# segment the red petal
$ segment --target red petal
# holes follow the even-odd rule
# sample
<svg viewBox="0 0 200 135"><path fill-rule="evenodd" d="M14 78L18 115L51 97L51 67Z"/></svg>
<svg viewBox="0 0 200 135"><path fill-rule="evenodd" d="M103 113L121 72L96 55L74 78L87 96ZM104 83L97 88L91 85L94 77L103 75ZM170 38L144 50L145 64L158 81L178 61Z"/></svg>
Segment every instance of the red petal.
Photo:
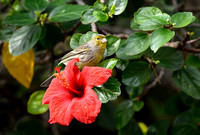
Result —
<svg viewBox="0 0 200 135"><path fill-rule="evenodd" d="M46 91L44 95L42 100L42 104L48 104L51 100L53 97L65 94L69 94L69 93L64 87L63 88L59 82L60 81L56 78L55 78L51 81L51 85L50 83L49 87Z"/></svg>
<svg viewBox="0 0 200 135"><path fill-rule="evenodd" d="M72 97L73 96L64 94L62 95L56 96L50 101L49 105L50 115L49 121L52 125L54 123L58 123L62 125L68 126L74 117L73 116L71 113L71 108L70 110L71 106L70 108L71 105Z"/></svg>
<svg viewBox="0 0 200 135"><path fill-rule="evenodd" d="M86 88L85 88L83 97L79 98L74 98L72 99L71 108L72 115L79 121L83 123L88 124L94 122L96 118L100 111L101 106L101 102L98 98L97 94L89 87L88 87Z"/></svg>
<svg viewBox="0 0 200 135"><path fill-rule="evenodd" d="M80 71L78 67L76 66L75 62L77 62L80 60L76 58L74 59L70 61L69 61L64 70L64 74L66 78L66 84L67 82L70 86L71 87L74 89L80 88L79 87L79 86L77 87L78 82L80 75Z"/></svg>
<svg viewBox="0 0 200 135"><path fill-rule="evenodd" d="M84 67L82 71L81 70L80 81L81 84L84 84L85 88L87 86L91 86L91 87L95 85L96 86L100 85L106 82L111 75L112 71L111 69L107 69L100 67Z"/></svg>

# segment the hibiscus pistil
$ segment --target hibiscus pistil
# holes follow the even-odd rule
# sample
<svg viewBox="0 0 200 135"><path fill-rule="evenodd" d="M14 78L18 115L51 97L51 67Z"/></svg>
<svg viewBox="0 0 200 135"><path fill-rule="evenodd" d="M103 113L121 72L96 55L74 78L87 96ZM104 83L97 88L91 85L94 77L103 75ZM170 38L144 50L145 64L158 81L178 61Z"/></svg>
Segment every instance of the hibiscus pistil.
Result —
<svg viewBox="0 0 200 135"><path fill-rule="evenodd" d="M58 72L54 74L59 81L59 82L63 87L72 92L77 94L78 95L79 95L83 92L79 91L78 91L74 89L71 87L70 86L67 82L66 84L66 78L64 74L63 73L65 72L61 71L60 72L61 67L57 67L54 69Z"/></svg>

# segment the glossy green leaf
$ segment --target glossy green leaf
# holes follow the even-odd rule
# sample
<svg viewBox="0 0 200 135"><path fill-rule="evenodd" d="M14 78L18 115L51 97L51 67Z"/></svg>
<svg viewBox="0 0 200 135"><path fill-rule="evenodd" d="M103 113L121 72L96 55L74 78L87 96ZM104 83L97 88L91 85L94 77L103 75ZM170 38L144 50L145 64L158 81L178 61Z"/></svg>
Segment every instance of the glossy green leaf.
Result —
<svg viewBox="0 0 200 135"><path fill-rule="evenodd" d="M65 22L75 20L81 18L81 14L84 10L88 9L88 6L86 5L72 5L68 4L70 5L62 5L54 9L49 15L49 20L52 22Z"/></svg>
<svg viewBox="0 0 200 135"><path fill-rule="evenodd" d="M187 134L195 135L199 135L200 133L200 131L198 127L198 124L197 124L200 120L200 109L196 108L193 108L189 110L178 115L174 121L173 124L171 132L172 135L189 135Z"/></svg>
<svg viewBox="0 0 200 135"><path fill-rule="evenodd" d="M190 65L195 67L200 68L200 58L197 56L193 54L192 54L188 56L186 60L186 65Z"/></svg>
<svg viewBox="0 0 200 135"><path fill-rule="evenodd" d="M99 21L98 20L94 15L93 17L93 12L96 10L92 7L88 8L90 9L85 10L82 14L81 18L81 22L84 24L89 24L95 22Z"/></svg>
<svg viewBox="0 0 200 135"><path fill-rule="evenodd" d="M173 75L173 79L176 85L183 91L188 95L189 95L196 99L200 99L200 73L198 69L191 66L186 66L186 67L174 72Z"/></svg>
<svg viewBox="0 0 200 135"><path fill-rule="evenodd" d="M117 129L120 129L124 127L128 124L132 117L135 111L139 111L143 106L144 103L141 101L134 101L130 100L126 100L122 102L121 102L117 108L115 116L115 118Z"/></svg>
<svg viewBox="0 0 200 135"><path fill-rule="evenodd" d="M56 1L51 1L48 6L45 10L45 13L49 14L51 12L57 7L64 5L66 5L66 2L63 0L54 0Z"/></svg>
<svg viewBox="0 0 200 135"><path fill-rule="evenodd" d="M191 23L195 20L195 16L193 16L192 12L180 12L178 13L177 13L171 16L171 23L174 24L174 28L179 28L184 27Z"/></svg>
<svg viewBox="0 0 200 135"><path fill-rule="evenodd" d="M183 56L181 52L174 48L168 47L163 47L159 49L156 54L153 55L153 60L158 61L160 62L157 64L167 69L173 70L177 70L182 68L184 64Z"/></svg>
<svg viewBox="0 0 200 135"><path fill-rule="evenodd" d="M114 36L108 35L110 36L106 36L107 42L106 49L107 47L107 56L111 56L112 55L118 50L121 40L120 38Z"/></svg>
<svg viewBox="0 0 200 135"><path fill-rule="evenodd" d="M16 56L24 53L32 48L37 42L40 38L40 37L42 30L41 26L39 25L26 25L28 26L24 26L15 31L12 36L9 43L9 50L12 55Z"/></svg>
<svg viewBox="0 0 200 135"><path fill-rule="evenodd" d="M44 90L39 90L41 91L37 91L33 93L30 97L28 101L28 102L27 106L28 105L27 109L29 113L34 114L41 114L47 111L48 109L48 105L42 105L42 99L45 92Z"/></svg>
<svg viewBox="0 0 200 135"><path fill-rule="evenodd" d="M127 55L124 50L128 40L122 39L124 40L121 40L120 46L116 53L117 58L124 60L134 59L139 58L143 55L142 54L134 55Z"/></svg>
<svg viewBox="0 0 200 135"><path fill-rule="evenodd" d="M13 29L9 27L4 27L0 29L0 40L3 41L9 41L9 40L11 37L13 33Z"/></svg>
<svg viewBox="0 0 200 135"><path fill-rule="evenodd" d="M98 64L98 66L108 69L113 69L117 63L118 61L118 59L114 58L110 58L112 59L108 59Z"/></svg>
<svg viewBox="0 0 200 135"><path fill-rule="evenodd" d="M152 72L151 67L150 69L149 63L142 61L135 61L137 62L133 62L128 65L127 68L123 71L122 76L122 81L125 85L133 87L136 87L144 84L150 79Z"/></svg>
<svg viewBox="0 0 200 135"><path fill-rule="evenodd" d="M169 122L165 120L161 120L159 121L158 121L149 126L148 130L147 135L168 135L167 132L168 134Z"/></svg>
<svg viewBox="0 0 200 135"><path fill-rule="evenodd" d="M4 24L15 25L22 26L24 25L28 25L33 23L37 21L37 17L34 13L30 12L31 13L18 13L7 16L3 21Z"/></svg>
<svg viewBox="0 0 200 135"><path fill-rule="evenodd" d="M98 86L94 86L93 89L96 93L97 94L99 99L102 103L106 103L110 100L115 100L117 97L118 96L121 94L120 85L121 85L117 80L117 79L110 77L107 82L102 85L97 87Z"/></svg>
<svg viewBox="0 0 200 135"><path fill-rule="evenodd" d="M196 126L189 123L185 123L181 125L178 125L172 128L171 135L199 135L200 133L199 128L198 130L198 126L197 128Z"/></svg>
<svg viewBox="0 0 200 135"><path fill-rule="evenodd" d="M170 40L172 39L175 34L175 32L170 30L166 28L160 28L156 30L155 30L150 37L150 47L152 51L153 49L154 53L157 52L158 49Z"/></svg>
<svg viewBox="0 0 200 135"><path fill-rule="evenodd" d="M144 33L138 33L140 32L136 33L135 33L129 36L128 41L124 49L125 53L128 55L135 55L139 54L144 51L149 47L150 43L148 34Z"/></svg>
<svg viewBox="0 0 200 135"><path fill-rule="evenodd" d="M99 21L106 22L107 21L109 17L107 16L109 15L101 11L94 11L93 13L93 17L94 15Z"/></svg>
<svg viewBox="0 0 200 135"><path fill-rule="evenodd" d="M24 0L23 3L24 1L24 6L28 9L26 10L33 11L42 11L48 6L49 2L49 0Z"/></svg>
<svg viewBox="0 0 200 135"><path fill-rule="evenodd" d="M118 15L122 13L125 9L127 5L128 1L129 0L109 0L108 5L109 11L111 9L114 4L115 6L115 11L114 15Z"/></svg>
<svg viewBox="0 0 200 135"><path fill-rule="evenodd" d="M136 23L134 17L131 21L130 26L131 29L136 30L140 30L139 25L140 27L140 25Z"/></svg>
<svg viewBox="0 0 200 135"><path fill-rule="evenodd" d="M126 100L122 102L121 102L117 108L115 116L115 118L117 129L120 129L127 125L131 119L135 111L133 107L133 101L131 100Z"/></svg>
<svg viewBox="0 0 200 135"><path fill-rule="evenodd" d="M70 47L73 49L77 48L79 45L79 41L82 35L81 33L77 33L73 34L73 35L70 41Z"/></svg>
<svg viewBox="0 0 200 135"><path fill-rule="evenodd" d="M141 24L148 20L150 20L153 16L157 15L161 15L162 13L163 12L159 9L155 7L144 7L140 8L136 13L135 11L134 18L136 22L136 23Z"/></svg>
<svg viewBox="0 0 200 135"><path fill-rule="evenodd" d="M126 86L126 88L125 89L128 94L130 99L135 98L141 95L144 89L143 86L134 87Z"/></svg>
<svg viewBox="0 0 200 135"><path fill-rule="evenodd" d="M122 60L118 59L118 61L116 65L116 68L120 69L122 71L126 68L129 63L129 60Z"/></svg>
<svg viewBox="0 0 200 135"><path fill-rule="evenodd" d="M119 130L118 135L143 135L139 126L138 125L138 124L135 120L131 119L127 125Z"/></svg>
<svg viewBox="0 0 200 135"><path fill-rule="evenodd" d="M104 7L104 4L99 1L101 0L97 0L94 4L94 8L97 10L102 11Z"/></svg>
<svg viewBox="0 0 200 135"><path fill-rule="evenodd" d="M160 28L161 28L165 25L169 24L169 22L170 16L167 14L160 14L153 16L153 17L146 21L142 23L139 27L139 29L140 29L144 31L149 31L154 30Z"/></svg>
<svg viewBox="0 0 200 135"><path fill-rule="evenodd" d="M79 44L79 45L83 45L82 44L87 42L97 35L99 33L90 31L88 32L85 34L84 34L80 37Z"/></svg>

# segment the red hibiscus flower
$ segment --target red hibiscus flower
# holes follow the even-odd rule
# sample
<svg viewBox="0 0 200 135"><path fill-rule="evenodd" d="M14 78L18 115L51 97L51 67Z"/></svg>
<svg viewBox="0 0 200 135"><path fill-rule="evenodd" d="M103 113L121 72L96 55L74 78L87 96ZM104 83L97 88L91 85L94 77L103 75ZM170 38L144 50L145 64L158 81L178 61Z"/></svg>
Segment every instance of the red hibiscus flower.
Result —
<svg viewBox="0 0 200 135"><path fill-rule="evenodd" d="M82 71L80 71L78 67L75 64L76 61L79 61L79 59L75 59L70 61L67 65L64 70L64 72L60 71L60 68L57 68L57 73L55 73L56 78L54 78L49 86L49 87L44 95L42 102L42 104L49 104L50 116L49 121L51 124L55 123L59 123L59 124L68 126L72 120L74 118L83 123L88 124L94 122L96 118L100 111L101 106L101 102L98 98L97 94L93 91L92 87L100 85L106 82L111 75L112 71L113 70L103 68L101 67L84 67Z"/></svg>

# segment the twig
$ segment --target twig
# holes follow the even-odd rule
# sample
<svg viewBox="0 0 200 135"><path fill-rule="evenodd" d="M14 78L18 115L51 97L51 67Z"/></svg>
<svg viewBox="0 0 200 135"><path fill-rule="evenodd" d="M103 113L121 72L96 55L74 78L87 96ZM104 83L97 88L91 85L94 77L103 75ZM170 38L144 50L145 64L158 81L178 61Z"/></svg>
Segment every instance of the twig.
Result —
<svg viewBox="0 0 200 135"><path fill-rule="evenodd" d="M71 35L81 24L80 20L79 22L72 27L69 31L68 33L67 31L67 35Z"/></svg>
<svg viewBox="0 0 200 135"><path fill-rule="evenodd" d="M91 23L91 28L93 32L97 32L97 28L96 23Z"/></svg>
<svg viewBox="0 0 200 135"><path fill-rule="evenodd" d="M174 11L178 12L178 5L177 0L172 0L172 3L174 7Z"/></svg>
<svg viewBox="0 0 200 135"><path fill-rule="evenodd" d="M139 96L137 100L141 100L141 98L147 94L152 88L156 86L158 82L159 82L157 78L151 83L151 84L147 86L141 96ZM159 81L164 75L164 70L165 69L161 68L158 78L159 78Z"/></svg>
<svg viewBox="0 0 200 135"><path fill-rule="evenodd" d="M198 37L195 39L186 41L186 44L191 44L196 42L200 40L200 37Z"/></svg>
<svg viewBox="0 0 200 135"><path fill-rule="evenodd" d="M147 58L146 59L149 63L154 72L155 75L159 83L160 84L161 84L160 80L157 74L153 65L153 61L151 59Z"/></svg>
<svg viewBox="0 0 200 135"><path fill-rule="evenodd" d="M101 3L105 3L105 0L100 0Z"/></svg>
<svg viewBox="0 0 200 135"><path fill-rule="evenodd" d="M77 4L81 5L85 5L85 2L82 0L74 0L78 3Z"/></svg>

